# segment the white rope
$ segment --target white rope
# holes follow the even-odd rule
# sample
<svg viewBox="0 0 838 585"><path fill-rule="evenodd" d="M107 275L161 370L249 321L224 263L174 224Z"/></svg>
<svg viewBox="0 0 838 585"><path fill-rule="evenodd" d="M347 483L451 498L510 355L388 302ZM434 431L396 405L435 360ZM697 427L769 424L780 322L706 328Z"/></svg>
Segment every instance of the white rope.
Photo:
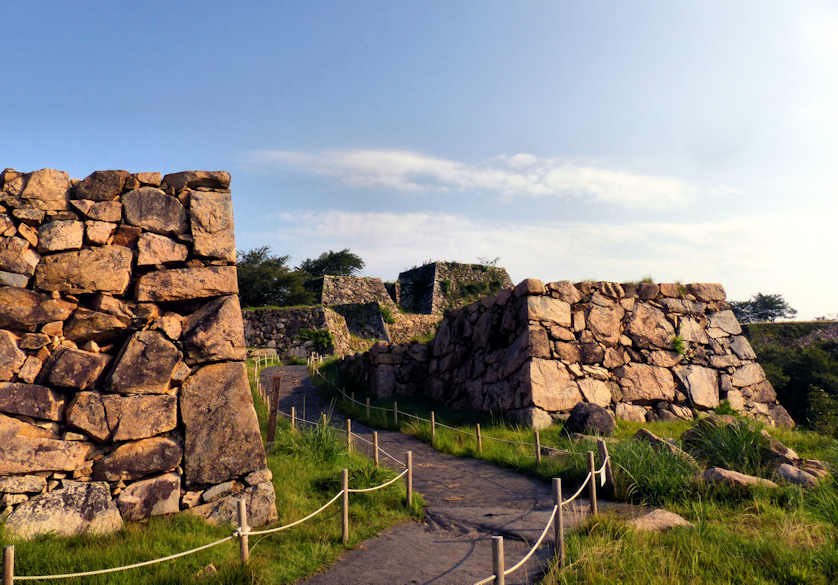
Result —
<svg viewBox="0 0 838 585"><path fill-rule="evenodd" d="M492 575L488 577L474 583L473 585L485 585L495 580L496 576L497 575L493 574Z"/></svg>
<svg viewBox="0 0 838 585"><path fill-rule="evenodd" d="M382 484L368 488L360 488L348 489L349 493L365 493L372 492L377 490L382 489L394 483L408 473L409 470L406 469L400 473L400 474L388 481Z"/></svg>
<svg viewBox="0 0 838 585"><path fill-rule="evenodd" d="M579 496L582 492L584 488L592 477L590 471L586 477L586 478L578 490L573 496L566 500L562 501L562 506L570 503Z"/></svg>
<svg viewBox="0 0 838 585"><path fill-rule="evenodd" d="M540 536L528 553L517 563L504 571L504 575L509 575L518 569L526 563L540 546L553 522L559 506L554 506L549 519L545 527Z"/></svg>
<svg viewBox="0 0 838 585"><path fill-rule="evenodd" d="M610 459L610 455L606 457L600 469L595 472L596 474L600 474L604 473L607 465Z"/></svg>
<svg viewBox="0 0 838 585"><path fill-rule="evenodd" d="M133 569L156 564L172 560L202 551L228 541L232 540L235 536L229 536L208 544L185 551L164 557L156 559L119 567L75 573L38 576L33 576L29 575L23 576L14 575L14 581L51 580L64 579L91 576L111 573Z"/></svg>
<svg viewBox="0 0 838 585"><path fill-rule="evenodd" d="M303 523L315 516L327 508L343 495L343 489L337 495L319 509L305 517L286 525L270 529L258 531L248 531L246 535L257 535L270 534L286 530Z"/></svg>

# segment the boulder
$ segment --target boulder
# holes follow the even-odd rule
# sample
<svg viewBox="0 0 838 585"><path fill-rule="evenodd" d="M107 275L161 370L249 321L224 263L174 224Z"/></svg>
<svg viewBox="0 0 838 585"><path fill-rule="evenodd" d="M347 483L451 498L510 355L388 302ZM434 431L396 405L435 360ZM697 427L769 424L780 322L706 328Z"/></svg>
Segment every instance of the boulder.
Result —
<svg viewBox="0 0 838 585"><path fill-rule="evenodd" d="M130 318L80 307L75 311L70 319L64 326L64 336L79 344L91 341L107 344L118 340L126 334L131 322Z"/></svg>
<svg viewBox="0 0 838 585"><path fill-rule="evenodd" d="M206 503L210 503L231 495L238 493L244 489L244 486L240 483L236 481L229 481L210 487L202 493L202 500Z"/></svg>
<svg viewBox="0 0 838 585"><path fill-rule="evenodd" d="M46 490L46 478L35 475L17 475L0 478L0 493L5 494L24 494L39 493Z"/></svg>
<svg viewBox="0 0 838 585"><path fill-rule="evenodd" d="M646 360L649 365L657 366L667 368L671 368L684 360L683 356L674 351L658 350L654 350L649 352Z"/></svg>
<svg viewBox="0 0 838 585"><path fill-rule="evenodd" d="M598 341L610 346L616 346L622 333L622 321L625 311L618 305L615 304L607 307L596 305L592 305L588 313L587 318L588 327Z"/></svg>
<svg viewBox="0 0 838 585"><path fill-rule="evenodd" d="M611 436L616 429L616 422L611 412L600 406L591 403L579 402L574 407L564 425L563 430L568 433L578 433L588 435L592 435Z"/></svg>
<svg viewBox="0 0 838 585"><path fill-rule="evenodd" d="M828 468L823 461L810 459L804 459L800 464L800 468L812 475L820 479L828 477L830 473Z"/></svg>
<svg viewBox="0 0 838 585"><path fill-rule="evenodd" d="M595 379L588 377L577 380L579 389L582 395L587 402L603 407L608 407L611 403L611 391L608 386L604 381Z"/></svg>
<svg viewBox="0 0 838 585"><path fill-rule="evenodd" d="M776 468L775 472L778 478L784 481L800 485L805 488L813 488L818 486L818 478L814 475L804 470L787 463L782 463Z"/></svg>
<svg viewBox="0 0 838 585"><path fill-rule="evenodd" d="M52 169L42 169L28 174L25 186L20 195L30 205L38 209L46 211L59 211L68 209L70 181L68 173Z"/></svg>
<svg viewBox="0 0 838 585"><path fill-rule="evenodd" d="M117 505L124 521L135 521L152 516L177 513L180 509L180 476L176 473L170 473L156 477L135 482L126 487L118 496Z"/></svg>
<svg viewBox="0 0 838 585"><path fill-rule="evenodd" d="M108 425L102 396L96 392L78 392L68 406L65 415L65 420L70 426L83 432L99 441L106 441L110 436L110 429Z"/></svg>
<svg viewBox="0 0 838 585"><path fill-rule="evenodd" d="M40 256L35 250L31 248L29 243L26 239L18 237L0 237L0 269L14 273L21 274L28 277L33 275L40 260Z"/></svg>
<svg viewBox="0 0 838 585"><path fill-rule="evenodd" d="M0 271L0 286L7 286L23 288L27 286L30 277L24 274L18 274L4 271Z"/></svg>
<svg viewBox="0 0 838 585"><path fill-rule="evenodd" d="M670 371L664 368L635 363L630 363L617 369L613 372L622 391L624 401L635 403L648 403L660 400L672 401L675 396L675 382Z"/></svg>
<svg viewBox="0 0 838 585"><path fill-rule="evenodd" d="M796 452L788 447L778 440L772 437L768 432L763 429L760 433L767 441L767 446L764 448L763 459L767 459L775 465L783 464L784 463L794 465L798 463L800 458Z"/></svg>
<svg viewBox="0 0 838 585"><path fill-rule="evenodd" d="M31 384L36 380L41 371L43 363L40 359L33 355L28 355L17 374L19 380L26 383Z"/></svg>
<svg viewBox="0 0 838 585"><path fill-rule="evenodd" d="M97 201L107 201L115 199L123 190L126 180L130 174L127 170L103 170L101 171L95 171L75 185L74 190L74 195L77 199L81 199Z"/></svg>
<svg viewBox="0 0 838 585"><path fill-rule="evenodd" d="M82 246L84 234L84 223L80 221L68 220L58 220L42 224L38 230L38 248L40 252L52 252L66 250L78 250Z"/></svg>
<svg viewBox="0 0 838 585"><path fill-rule="evenodd" d="M93 470L93 477L98 480L117 481L126 481L138 479L145 476L173 470L180 464L183 452L181 446L171 439L163 437L154 437L121 444L111 453L95 463Z"/></svg>
<svg viewBox="0 0 838 585"><path fill-rule="evenodd" d="M185 447L184 478L187 486L217 484L266 467L266 459L257 418L252 402L250 388L244 363L207 364L195 372L184 382L180 392L180 411L185 431Z"/></svg>
<svg viewBox="0 0 838 585"><path fill-rule="evenodd" d="M163 178L164 187L170 187L176 192L186 188L195 189L199 188L214 189L227 189L230 184L230 174L225 171L210 171L194 170L167 174Z"/></svg>
<svg viewBox="0 0 838 585"><path fill-rule="evenodd" d="M654 509L649 512L628 521L627 524L634 530L646 532L663 532L672 528L681 527L693 527L693 524L689 522L678 514L662 509Z"/></svg>
<svg viewBox="0 0 838 585"><path fill-rule="evenodd" d="M768 415L771 422L776 426L782 428L794 428L795 422L785 408L779 404L768 404L769 413Z"/></svg>
<svg viewBox="0 0 838 585"><path fill-rule="evenodd" d="M528 296L526 300L527 318L534 321L546 321L555 323L562 326L569 327L571 324L571 318L570 305L563 301L547 296Z"/></svg>
<svg viewBox="0 0 838 585"><path fill-rule="evenodd" d="M741 388L742 395L750 401L757 403L773 403L776 399L776 392L770 382L766 378L759 383ZM752 374L753 374L757 371L753 369ZM758 378L758 373L755 374Z"/></svg>
<svg viewBox="0 0 838 585"><path fill-rule="evenodd" d="M210 267L175 269L154 271L141 276L137 283L137 301L178 301L201 298L213 297L238 293L236 266L212 266Z"/></svg>
<svg viewBox="0 0 838 585"><path fill-rule="evenodd" d="M159 332L147 330L135 332L126 343L121 353L111 376L110 385L112 391L123 394L166 394L169 390L169 383L175 368L180 360L180 351Z"/></svg>
<svg viewBox="0 0 838 585"><path fill-rule="evenodd" d="M246 348L241 308L236 294L213 300L187 317L183 325L183 342L187 364L226 360L244 360L246 356Z"/></svg>
<svg viewBox="0 0 838 585"><path fill-rule="evenodd" d="M647 411L644 407L621 402L620 402L615 405L615 419L636 422L646 422L646 415Z"/></svg>
<svg viewBox="0 0 838 585"><path fill-rule="evenodd" d="M548 428L554 423L551 415L540 408L534 407L526 408L511 410L506 413L508 420L513 423L537 430L542 430ZM249 484L254 483L248 481Z"/></svg>
<svg viewBox="0 0 838 585"><path fill-rule="evenodd" d="M57 439L60 437L48 429L13 417L0 414L0 436L7 437L19 437L38 438Z"/></svg>
<svg viewBox="0 0 838 585"><path fill-rule="evenodd" d="M704 303L700 303L684 298L662 298L657 301L663 306L666 313L682 315L700 315L705 312L706 306Z"/></svg>
<svg viewBox="0 0 838 585"><path fill-rule="evenodd" d="M183 261L187 258L188 252L188 248L184 245L176 242L170 238L158 234L150 233L143 233L139 238L137 244L138 252L137 265L152 265Z"/></svg>
<svg viewBox="0 0 838 585"><path fill-rule="evenodd" d="M38 237L38 230L24 223L20 223L17 229L18 235L26 239L29 244L33 247L37 247L39 238Z"/></svg>
<svg viewBox="0 0 838 585"><path fill-rule="evenodd" d="M722 285L718 283L691 283L686 285L688 292L696 297L700 301L708 302L721 301L725 300L726 296L726 293Z"/></svg>
<svg viewBox="0 0 838 585"><path fill-rule="evenodd" d="M17 339L11 332L4 330L0 330L0 381L9 381L19 370L22 366L26 358L26 354L18 349Z"/></svg>
<svg viewBox="0 0 838 585"><path fill-rule="evenodd" d="M723 310L710 315L709 324L710 328L718 329L729 335L738 335L742 332L741 327L733 312L730 310Z"/></svg>
<svg viewBox="0 0 838 585"><path fill-rule="evenodd" d="M674 443L659 437L647 429L643 428L637 431L633 438L647 443L659 450L664 450L688 460L689 461L695 463L694 458L674 444Z"/></svg>
<svg viewBox="0 0 838 585"><path fill-rule="evenodd" d="M639 348L670 348L675 335L674 328L661 310L646 303L637 303L627 323L627 334Z"/></svg>
<svg viewBox="0 0 838 585"><path fill-rule="evenodd" d="M123 441L139 439L154 436L174 429L177 425L177 397L173 395L146 395L125 397L112 395L104 395L102 399L107 419L107 424L112 432L112 441Z"/></svg>
<svg viewBox="0 0 838 585"><path fill-rule="evenodd" d="M557 282L548 283L546 286L549 291L563 301L571 305L577 303L582 299L582 295L572 282L568 281L559 281Z"/></svg>
<svg viewBox="0 0 838 585"><path fill-rule="evenodd" d="M190 195L190 218L194 253L200 256L223 259L229 262L236 262L236 252L233 219L233 211L231 197L229 192L215 192L193 191Z"/></svg>
<svg viewBox="0 0 838 585"><path fill-rule="evenodd" d="M133 255L130 249L119 246L102 246L67 252L62 252L44 257L36 269L35 275L37 288L49 291L57 291L74 294L101 292L120 294L124 293L130 282Z"/></svg>
<svg viewBox="0 0 838 585"><path fill-rule="evenodd" d="M26 289L13 287L0 287L0 327L25 331L34 331L43 324L54 321L61 321L69 317L76 307L74 303L52 298Z"/></svg>
<svg viewBox="0 0 838 585"><path fill-rule="evenodd" d="M110 492L107 484L103 482L78 482L65 480L61 488L35 497L17 507L8 518L5 525L5 530L14 537L28 540L42 535L73 536L83 534L101 535L119 531L123 526L123 520L111 499Z"/></svg>
<svg viewBox="0 0 838 585"><path fill-rule="evenodd" d="M577 385L572 379L570 375L562 364L554 360L549 360L534 358L525 365L527 378L531 389L532 403L536 406L549 412L568 411L574 407L577 403L582 401L582 396Z"/></svg>
<svg viewBox="0 0 838 585"><path fill-rule="evenodd" d="M680 382L692 403L698 408L711 409L719 406L719 396L718 375L716 370L696 365L689 365L672 368L675 375Z"/></svg>
<svg viewBox="0 0 838 585"><path fill-rule="evenodd" d="M122 204L118 201L96 201L83 199L81 200L74 200L70 203L75 207L90 220L96 220L102 222L119 223L122 218Z"/></svg>
<svg viewBox="0 0 838 585"><path fill-rule="evenodd" d="M245 483L249 486L253 486L258 484L267 482L271 482L273 477L271 470L267 468L255 471L247 475L244 479Z"/></svg>
<svg viewBox="0 0 838 585"><path fill-rule="evenodd" d="M112 235L112 245L125 247L128 248L134 248L139 238L142 233L142 229L138 227L122 224L116 228Z"/></svg>
<svg viewBox="0 0 838 585"><path fill-rule="evenodd" d="M678 335L685 341L702 344L709 344L709 338L706 333L705 329L697 320L689 318L682 318L679 323Z"/></svg>
<svg viewBox="0 0 838 585"><path fill-rule="evenodd" d="M0 421L0 475L23 474L45 471L75 471L83 466L92 446L89 442L69 441L33 436L37 431L25 427L26 423L8 424L5 421L15 421L7 416L4 421ZM18 433L21 429L25 434Z"/></svg>
<svg viewBox="0 0 838 585"><path fill-rule="evenodd" d="M726 484L738 487L744 487L757 486L771 488L777 487L777 484L769 480L744 474L734 471L716 467L706 469L702 476L705 482L717 484Z"/></svg>
<svg viewBox="0 0 838 585"><path fill-rule="evenodd" d="M117 227L117 223L105 222L101 221L87 220L85 223L86 234L88 242L90 243L102 245L108 244L111 239L111 237Z"/></svg>
<svg viewBox="0 0 838 585"><path fill-rule="evenodd" d="M267 524L278 519L275 504L275 492L272 484L267 482L249 487L238 493L213 502L189 508L189 512L198 515L211 524L238 526L237 500L245 498L249 525L255 527Z"/></svg>
<svg viewBox="0 0 838 585"><path fill-rule="evenodd" d="M8 413L29 416L35 418L56 421L62 421L64 399L61 394L41 385L21 383L0 382L0 411Z"/></svg>
<svg viewBox="0 0 838 585"><path fill-rule="evenodd" d="M110 356L102 353L94 353L65 347L59 349L53 357L50 365L48 380L51 385L79 390L86 390L94 386L110 360Z"/></svg>
<svg viewBox="0 0 838 585"><path fill-rule="evenodd" d="M740 387L752 386L766 380L765 374L761 366L756 363L750 363L736 369L733 375L732 382L733 386Z"/></svg>
<svg viewBox="0 0 838 585"><path fill-rule="evenodd" d="M168 195L161 190L151 187L141 187L122 195L123 213L126 223L156 233L177 235L186 231L186 214L182 204L177 198Z"/></svg>
<svg viewBox="0 0 838 585"><path fill-rule="evenodd" d="M541 280L533 278L526 278L513 288L513 296L518 297L533 295L545 295L546 290Z"/></svg>
<svg viewBox="0 0 838 585"><path fill-rule="evenodd" d="M737 357L743 360L749 360L756 359L756 354L748 340L745 336L740 335L738 336L734 336L731 340L730 347Z"/></svg>
<svg viewBox="0 0 838 585"><path fill-rule="evenodd" d="M157 172L139 172L132 175L140 184L145 185L156 186L160 186L162 180L161 173Z"/></svg>

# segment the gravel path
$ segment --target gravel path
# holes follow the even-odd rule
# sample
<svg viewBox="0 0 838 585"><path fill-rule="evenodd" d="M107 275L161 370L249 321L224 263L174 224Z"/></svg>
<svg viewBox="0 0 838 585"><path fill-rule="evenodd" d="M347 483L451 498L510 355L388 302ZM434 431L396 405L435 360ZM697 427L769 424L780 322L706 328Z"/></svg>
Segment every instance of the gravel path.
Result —
<svg viewBox="0 0 838 585"><path fill-rule="evenodd" d="M343 554L336 564L301 582L308 585L468 585L492 573L491 535L504 535L505 561L508 568L525 554L544 528L552 508L552 500L548 484L476 459L455 457L439 452L416 438L396 432L381 430L379 434L380 447L402 461L407 450L412 450L414 461L414 488L423 495L426 503L424 522L410 522L394 526ZM282 385L279 406L286 413L294 406L298 415L317 422L322 412L331 412L331 406L309 377L305 365L263 369L263 384L267 384L274 374L282 373ZM542 546L525 567L505 579L508 585L537 583L553 553L551 543ZM566 527L571 528L587 516L589 502L580 498L565 509ZM371 429L353 421L353 432L371 440ZM334 411L331 420L340 424L346 418ZM600 509L620 505L602 502Z"/></svg>

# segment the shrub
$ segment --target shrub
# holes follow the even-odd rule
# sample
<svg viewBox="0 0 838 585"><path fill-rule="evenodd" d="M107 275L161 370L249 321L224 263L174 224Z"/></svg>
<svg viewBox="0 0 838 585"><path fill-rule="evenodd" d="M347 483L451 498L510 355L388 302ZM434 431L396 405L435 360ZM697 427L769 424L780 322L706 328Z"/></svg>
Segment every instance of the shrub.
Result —
<svg viewBox="0 0 838 585"><path fill-rule="evenodd" d="M736 411L732 408L728 400L722 400L718 406L714 410L715 413L719 415L737 415Z"/></svg>
<svg viewBox="0 0 838 585"><path fill-rule="evenodd" d="M300 330L298 336L300 340L313 342L314 348L319 352L326 352L333 347L333 338L328 329L317 329L305 328Z"/></svg>
<svg viewBox="0 0 838 585"><path fill-rule="evenodd" d="M395 323L395 319L392 313L388 307L383 305L379 304L379 308L383 321L387 324L391 324Z"/></svg>
<svg viewBox="0 0 838 585"><path fill-rule="evenodd" d="M673 350L680 355L684 355L686 351L686 342L681 336L677 335L673 339L671 345Z"/></svg>
<svg viewBox="0 0 838 585"><path fill-rule="evenodd" d="M715 466L733 470L750 475L761 475L767 471L763 461L763 453L768 445L768 439L762 435L758 426L739 420L727 423L708 418L700 422L683 437L685 449L697 458L706 462L710 466Z"/></svg>
<svg viewBox="0 0 838 585"><path fill-rule="evenodd" d="M689 498L694 484L693 479L699 471L694 463L685 457L663 450L659 450L642 441L631 440L617 443L610 447L611 453L615 495L619 499L651 505L657 505L667 502L680 502Z"/></svg>

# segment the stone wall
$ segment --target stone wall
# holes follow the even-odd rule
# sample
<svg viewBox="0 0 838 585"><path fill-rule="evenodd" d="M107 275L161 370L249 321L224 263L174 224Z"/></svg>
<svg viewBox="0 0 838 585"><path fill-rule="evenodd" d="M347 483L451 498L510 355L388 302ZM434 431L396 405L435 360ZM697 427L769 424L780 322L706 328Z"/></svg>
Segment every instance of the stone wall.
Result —
<svg viewBox="0 0 838 585"><path fill-rule="evenodd" d="M343 355L349 351L349 332L345 318L331 309L323 306L268 309L247 309L243 311L244 329L245 338L249 347L264 347L275 348L279 356L291 356L304 358L313 353ZM331 343L325 347L318 344L303 333L307 331L323 331L330 331L332 338Z"/></svg>
<svg viewBox="0 0 838 585"><path fill-rule="evenodd" d="M51 168L24 174L7 168L0 176L0 476L0 491L10 533L26 537L53 531L63 534L117 530L123 522L187 509L217 523L234 519L233 492L247 497L254 524L275 519L274 494L244 363L245 346L237 286L230 177L226 172L189 171L171 174L98 171L79 181Z"/></svg>
<svg viewBox="0 0 838 585"><path fill-rule="evenodd" d="M464 264L452 262L435 262L399 274L398 287L393 289L400 305L407 311L414 313L441 314L448 310L459 308L479 299L496 293L503 289L512 287L512 283L505 269L478 264Z"/></svg>
<svg viewBox="0 0 838 585"><path fill-rule="evenodd" d="M431 344L376 345L369 352L344 359L344 371L377 395L424 394L454 407L499 412L517 421L540 427L565 416L579 401L595 403L611 410L620 419L643 421L694 417L698 412L712 410L724 399L738 412L779 425L794 425L784 408L777 403L776 396L740 326L725 300L725 292L720 284L674 284L587 282L573 284L566 281L545 285L531 278L517 286L445 315Z"/></svg>
<svg viewBox="0 0 838 585"><path fill-rule="evenodd" d="M393 308L394 304L384 284L379 278L347 276L323 276L322 283L319 287L320 293L320 303L327 305L343 305L356 304L379 303Z"/></svg>

